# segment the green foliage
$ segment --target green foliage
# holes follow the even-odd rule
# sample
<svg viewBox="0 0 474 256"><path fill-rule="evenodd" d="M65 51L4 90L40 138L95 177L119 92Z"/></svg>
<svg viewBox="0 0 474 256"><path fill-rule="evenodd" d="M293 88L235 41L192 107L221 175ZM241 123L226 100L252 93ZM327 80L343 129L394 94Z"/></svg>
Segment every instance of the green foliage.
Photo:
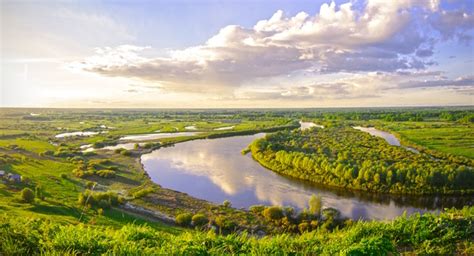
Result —
<svg viewBox="0 0 474 256"><path fill-rule="evenodd" d="M309 205L309 210L311 214L319 216L320 214L321 216L322 205L322 201L321 196L317 196L313 194L310 198L308 203Z"/></svg>
<svg viewBox="0 0 474 256"><path fill-rule="evenodd" d="M192 216L192 224L199 227L204 225L208 223L208 218L203 214L199 213Z"/></svg>
<svg viewBox="0 0 474 256"><path fill-rule="evenodd" d="M32 190L28 188L24 188L21 192L21 197L24 202L29 203L33 203L35 198L35 195L33 191Z"/></svg>
<svg viewBox="0 0 474 256"><path fill-rule="evenodd" d="M154 188L150 187L146 188L144 188L137 191L132 194L134 198L141 198L149 194L154 192L155 190Z"/></svg>
<svg viewBox="0 0 474 256"><path fill-rule="evenodd" d="M192 219L193 215L190 213L183 213L178 215L177 215L175 219L176 224L180 225L181 226L190 226L191 224Z"/></svg>
<svg viewBox="0 0 474 256"><path fill-rule="evenodd" d="M265 209L266 207L263 205L254 205L249 207L249 211L256 214L258 213L262 213Z"/></svg>
<svg viewBox="0 0 474 256"><path fill-rule="evenodd" d="M224 232L230 232L234 231L237 226L237 223L229 217L223 215L219 215L221 216L216 217L214 221L215 221L216 225L220 228L221 233Z"/></svg>
<svg viewBox="0 0 474 256"><path fill-rule="evenodd" d="M264 138L255 140L250 146L254 158L262 165L276 172L289 176L316 183L356 190L401 194L431 194L474 193L474 161L463 157L445 156L440 153L434 157L428 154L418 154L397 146L390 146L382 139L354 129L350 127L323 128L300 131L288 131L269 134Z"/></svg>
<svg viewBox="0 0 474 256"><path fill-rule="evenodd" d="M120 153L121 155L126 156L131 156L131 151L127 150L122 150Z"/></svg>
<svg viewBox="0 0 474 256"><path fill-rule="evenodd" d="M94 207L98 207L106 209L106 208L110 208L112 206L116 206L122 203L123 199L116 194L118 193L112 192L94 192L90 190L85 190L84 192L79 194L78 203L81 205L90 205Z"/></svg>
<svg viewBox="0 0 474 256"><path fill-rule="evenodd" d="M467 207L461 210L451 210L438 216L431 214L420 215L416 214L409 217L401 217L389 222L357 222L349 227L331 232L321 229L297 235L283 234L258 238L244 234L217 235L205 232L190 231L175 235L154 229L146 225L129 224L115 229L92 225L62 224L57 222L9 216L0 216L0 251L6 255L59 255L75 253L81 255L176 255L225 255L229 254L242 255L396 255L400 253L406 253L410 255L452 255L473 251L472 237L474 233L472 226L474 219L474 207Z"/></svg>
<svg viewBox="0 0 474 256"><path fill-rule="evenodd" d="M230 208L231 206L231 202L228 200L224 200L223 204L222 205L226 208Z"/></svg>
<svg viewBox="0 0 474 256"><path fill-rule="evenodd" d="M111 178L115 177L116 173L116 172L112 170L108 170L104 169L106 170L99 170L95 172L98 176L105 178Z"/></svg>
<svg viewBox="0 0 474 256"><path fill-rule="evenodd" d="M38 185L38 186L35 187L35 197L39 199L44 200L45 198L44 193L42 187Z"/></svg>
<svg viewBox="0 0 474 256"><path fill-rule="evenodd" d="M263 215L269 220L278 220L284 217L283 212L281 208L282 207L276 206L269 206L271 207L267 207L263 212Z"/></svg>

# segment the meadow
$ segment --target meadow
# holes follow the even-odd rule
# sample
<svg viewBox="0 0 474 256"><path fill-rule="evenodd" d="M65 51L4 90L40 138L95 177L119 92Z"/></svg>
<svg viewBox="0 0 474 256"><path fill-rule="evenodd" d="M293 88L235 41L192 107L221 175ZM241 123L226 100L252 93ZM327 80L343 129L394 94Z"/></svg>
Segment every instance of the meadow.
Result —
<svg viewBox="0 0 474 256"><path fill-rule="evenodd" d="M388 109L368 110L364 109L284 110L126 110L46 109L0 109L0 170L22 176L18 181L3 176L0 185L0 252L5 255L34 254L50 255L151 254L169 253L187 255L214 254L342 254L351 255L403 253L444 254L451 252L468 255L473 253L472 230L473 208L453 209L439 214L404 216L390 222L350 220L339 215L339 210L323 206L318 198L308 203L308 208L298 212L290 207L256 205L248 209L233 209L231 202L215 204L152 183L140 161L140 156L163 147L192 140L268 132L290 133L298 127L298 120L309 120L335 129L350 125L372 125L395 133L406 143L433 157L443 156L449 161L472 162L472 123L466 118L473 114L471 109ZM122 136L163 132L173 133L191 131L201 132L192 136L157 139L138 145L131 149L105 150L102 146L119 144ZM98 134L90 136L55 137L65 132L93 132ZM365 136L366 143L383 147L382 141ZM88 153L80 147L89 144L96 148ZM451 120L442 119L446 112L452 113Z"/></svg>

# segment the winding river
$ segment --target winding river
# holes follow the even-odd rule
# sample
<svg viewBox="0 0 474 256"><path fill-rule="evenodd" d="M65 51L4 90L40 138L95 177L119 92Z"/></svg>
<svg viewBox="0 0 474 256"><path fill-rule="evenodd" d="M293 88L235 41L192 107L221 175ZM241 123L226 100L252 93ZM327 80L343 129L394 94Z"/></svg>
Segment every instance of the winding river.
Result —
<svg viewBox="0 0 474 256"><path fill-rule="evenodd" d="M342 215L356 219L391 219L400 215L405 211L409 214L416 212L435 211L448 207L461 207L465 205L472 205L473 199L468 197L404 197L352 192L311 185L301 181L281 176L261 166L251 158L250 154L242 155L240 151L253 141L266 135L261 133L254 135L212 139L196 140L177 144L171 147L165 147L148 154L143 155L141 159L145 169L154 182L164 187L186 193L194 197L203 199L216 203L221 203L225 200L229 200L235 208L245 208L258 204L292 206L298 209L307 208L307 201L312 194L321 195L324 207L333 207L339 209Z"/></svg>

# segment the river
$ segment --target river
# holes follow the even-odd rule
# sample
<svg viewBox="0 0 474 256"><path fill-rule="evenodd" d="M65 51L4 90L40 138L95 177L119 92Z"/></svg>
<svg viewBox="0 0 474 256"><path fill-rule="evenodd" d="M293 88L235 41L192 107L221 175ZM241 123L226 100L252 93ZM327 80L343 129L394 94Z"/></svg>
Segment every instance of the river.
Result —
<svg viewBox="0 0 474 256"><path fill-rule="evenodd" d="M435 211L448 207L472 204L472 198L456 197L403 197L352 192L317 186L282 176L264 168L251 158L250 154L242 155L240 151L248 146L252 141L266 135L262 133L256 135L197 140L179 143L171 147L162 148L142 156L141 159L145 169L153 181L163 187L186 193L194 197L207 200L216 203L221 203L225 200L229 200L235 208L245 208L258 204L292 206L300 210L307 206L307 201L312 194L321 195L324 207L333 207L341 211L341 215L355 219L391 219L400 215L405 211L409 214L416 212Z"/></svg>

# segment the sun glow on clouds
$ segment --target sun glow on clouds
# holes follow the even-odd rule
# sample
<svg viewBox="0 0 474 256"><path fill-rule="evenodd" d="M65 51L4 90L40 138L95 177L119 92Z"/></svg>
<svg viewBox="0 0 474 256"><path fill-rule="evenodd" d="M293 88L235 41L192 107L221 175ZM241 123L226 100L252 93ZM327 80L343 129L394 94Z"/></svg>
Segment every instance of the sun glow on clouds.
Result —
<svg viewBox="0 0 474 256"><path fill-rule="evenodd" d="M440 43L449 42L456 44L470 45L474 24L472 10L462 8L443 10L439 0L401 0L397 1L367 0L362 6L355 1L337 5L333 2L322 4L314 15L303 12L288 17L283 10L276 11L270 18L256 22L253 27L244 27L237 25L226 26L202 44L182 49L171 49L164 55L157 56L154 52L164 50L146 46L126 44L115 47L95 47L93 56L77 58L64 64L68 71L83 76L94 74L96 78L88 80L95 84L106 79L120 79L120 91L98 97L104 101L124 106L146 106L169 107L173 104L191 107L207 107L222 106L222 101L238 106L256 107L275 106L298 106L377 105L427 105L439 103L438 97L443 96L445 104L473 104L472 95L474 83L472 47L470 61L464 75L460 77L451 76L449 70L437 70L437 47ZM126 36L126 30L113 20L93 15L102 25L112 27ZM84 16L62 11L62 15L82 20Z"/></svg>

